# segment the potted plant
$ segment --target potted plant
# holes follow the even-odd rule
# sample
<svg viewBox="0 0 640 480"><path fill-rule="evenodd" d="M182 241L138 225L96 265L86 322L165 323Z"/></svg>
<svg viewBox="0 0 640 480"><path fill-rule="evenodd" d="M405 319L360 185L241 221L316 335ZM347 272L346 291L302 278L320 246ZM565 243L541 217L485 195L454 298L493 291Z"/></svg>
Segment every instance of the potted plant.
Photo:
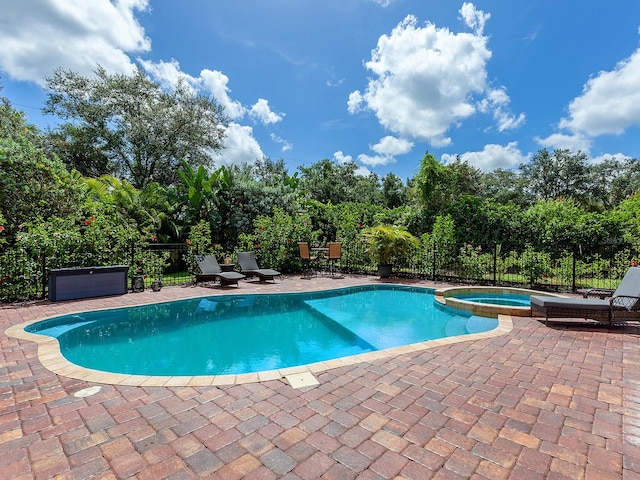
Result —
<svg viewBox="0 0 640 480"><path fill-rule="evenodd" d="M414 248L418 246L419 240L407 231L405 227L393 225L378 225L363 230L362 234L367 244L367 253L373 257L377 258L378 264L379 274L381 278L386 278L390 277L392 270L391 262L399 257L407 254Z"/></svg>

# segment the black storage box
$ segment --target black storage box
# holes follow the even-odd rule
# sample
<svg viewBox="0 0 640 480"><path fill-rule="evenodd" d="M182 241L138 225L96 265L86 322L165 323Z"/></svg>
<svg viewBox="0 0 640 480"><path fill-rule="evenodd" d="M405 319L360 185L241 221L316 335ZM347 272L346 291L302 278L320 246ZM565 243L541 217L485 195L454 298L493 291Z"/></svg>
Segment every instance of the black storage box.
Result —
<svg viewBox="0 0 640 480"><path fill-rule="evenodd" d="M56 301L114 295L127 293L128 265L117 265L115 266L105 266L51 269L49 273L48 284L48 298L52 301Z"/></svg>

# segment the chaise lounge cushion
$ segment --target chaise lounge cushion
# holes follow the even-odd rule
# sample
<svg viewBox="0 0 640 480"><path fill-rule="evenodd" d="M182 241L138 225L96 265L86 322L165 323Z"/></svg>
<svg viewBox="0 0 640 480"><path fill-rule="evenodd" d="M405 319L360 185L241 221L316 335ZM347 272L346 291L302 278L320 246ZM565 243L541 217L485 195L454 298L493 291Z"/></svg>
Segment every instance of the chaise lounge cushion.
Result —
<svg viewBox="0 0 640 480"><path fill-rule="evenodd" d="M636 267L631 267L626 273L618 287L613 294L611 303L614 307L623 308L632 311L640 310L640 268Z"/></svg>
<svg viewBox="0 0 640 480"><path fill-rule="evenodd" d="M281 275L281 273L275 270L267 268L260 268L258 265L254 255L252 252L238 252L237 257L240 264L242 273L251 276L258 276L261 281L269 279L273 281L275 277Z"/></svg>
<svg viewBox="0 0 640 480"><path fill-rule="evenodd" d="M604 311L608 311L610 308L610 304L608 300L575 298L570 298L547 296L531 296L530 301L532 308L537 306L541 309L556 308L564 308L569 309L574 308L583 310Z"/></svg>

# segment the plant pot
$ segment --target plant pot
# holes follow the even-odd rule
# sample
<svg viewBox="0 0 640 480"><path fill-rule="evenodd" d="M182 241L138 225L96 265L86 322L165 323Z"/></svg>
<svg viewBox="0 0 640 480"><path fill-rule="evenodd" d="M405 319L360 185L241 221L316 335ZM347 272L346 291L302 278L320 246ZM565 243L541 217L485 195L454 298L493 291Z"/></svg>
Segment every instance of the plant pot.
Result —
<svg viewBox="0 0 640 480"><path fill-rule="evenodd" d="M157 292L161 290L162 286L162 281L159 279L157 279L153 281L151 285L152 291Z"/></svg>
<svg viewBox="0 0 640 480"><path fill-rule="evenodd" d="M392 265L390 264L379 264L378 267L378 272L380 277L383 278L388 278L391 276L392 270Z"/></svg>

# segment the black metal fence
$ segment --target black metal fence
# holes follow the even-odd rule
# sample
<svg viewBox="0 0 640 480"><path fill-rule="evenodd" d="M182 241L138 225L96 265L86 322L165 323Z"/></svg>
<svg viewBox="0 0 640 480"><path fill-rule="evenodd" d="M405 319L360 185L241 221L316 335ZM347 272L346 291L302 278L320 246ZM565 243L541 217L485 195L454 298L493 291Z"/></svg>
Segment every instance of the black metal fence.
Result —
<svg viewBox="0 0 640 480"><path fill-rule="evenodd" d="M501 286L519 286L550 291L575 291L582 288L615 288L629 267L640 258L638 250L628 246L621 247L614 251L607 245L595 252L583 252L579 246L556 250L554 254L528 249L518 252L504 252L499 244L481 246L466 244L451 244L439 245L435 242L431 245L422 245L414 254L394 262L393 276L398 277ZM4 303L42 298L46 298L49 270L53 268L94 266L92 256L71 254L53 256L42 253L34 255L19 250L0 253L0 302ZM129 251L113 255L109 260L111 265L129 265L130 288L149 288L161 281L162 286L187 284L193 281L194 261L191 249L185 244L155 244L132 245ZM364 244L342 245L342 257L337 263L338 268L345 273L376 275L377 264L366 252ZM302 271L302 263L290 260L281 267L283 273L297 274Z"/></svg>

